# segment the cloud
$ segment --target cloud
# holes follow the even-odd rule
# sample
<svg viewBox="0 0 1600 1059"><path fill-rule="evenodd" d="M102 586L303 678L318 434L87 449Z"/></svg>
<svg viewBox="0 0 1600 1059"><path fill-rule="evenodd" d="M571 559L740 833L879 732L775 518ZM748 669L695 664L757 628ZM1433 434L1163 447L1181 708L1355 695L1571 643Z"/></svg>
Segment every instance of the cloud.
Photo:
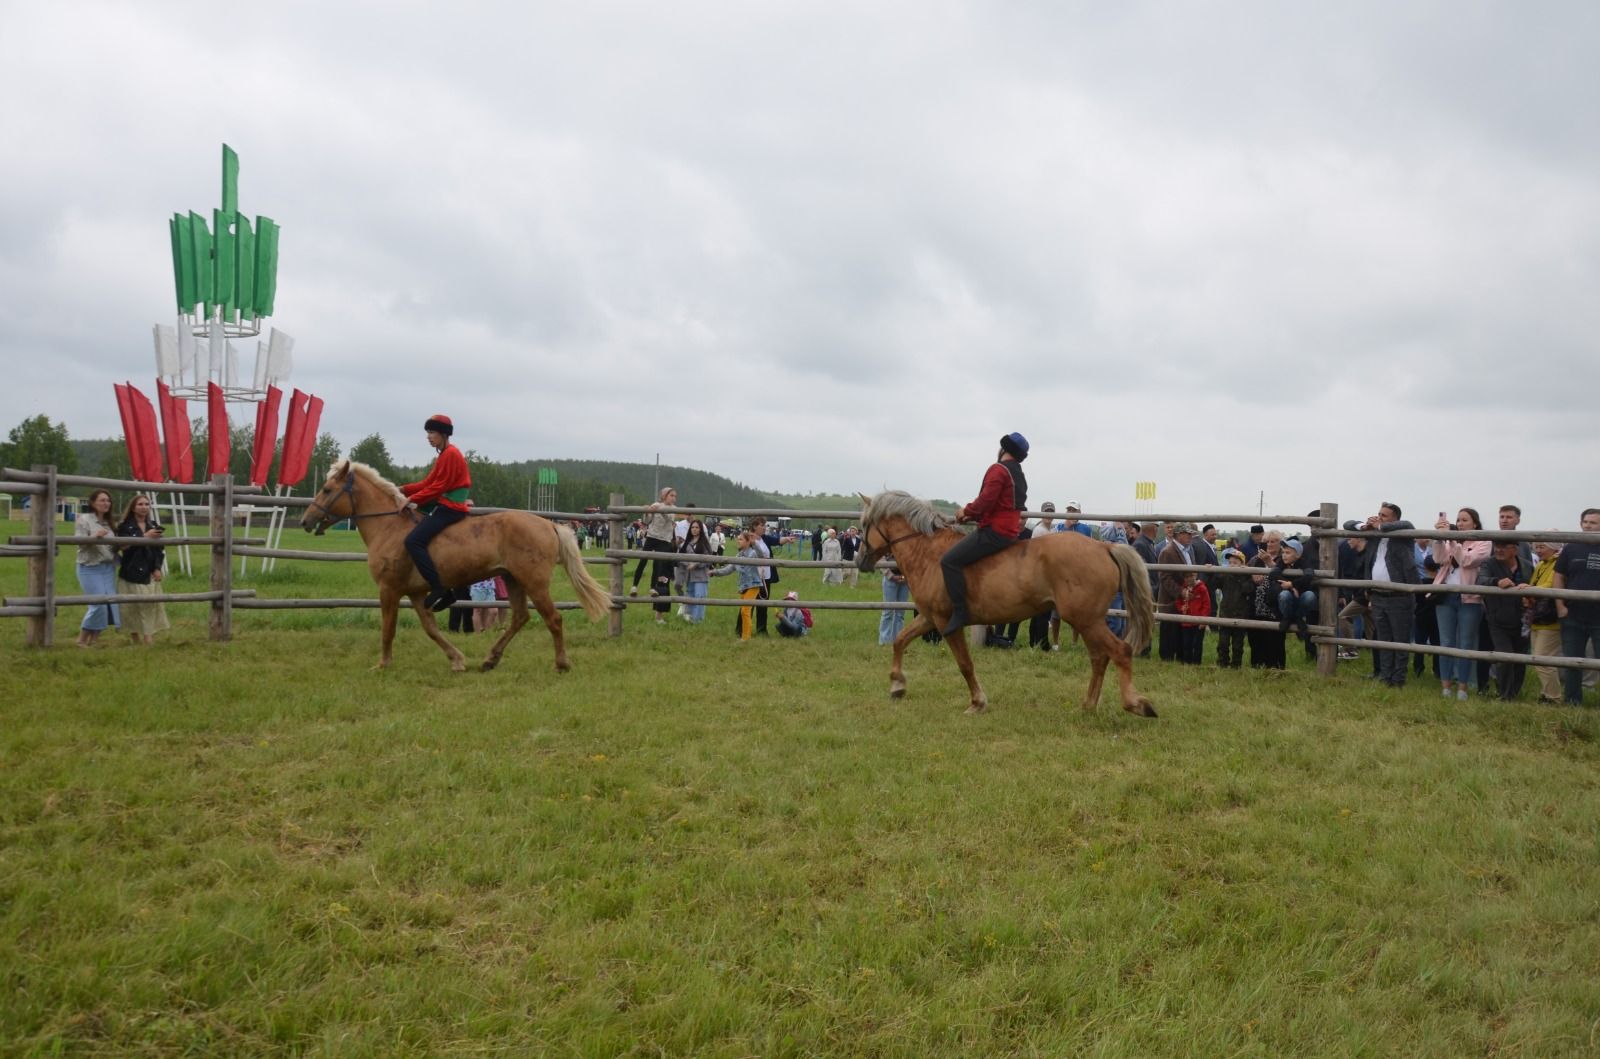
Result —
<svg viewBox="0 0 1600 1059"><path fill-rule="evenodd" d="M1255 2L1218 11L1155 5L988 5L953 3L872 5L464 5L445 18L431 5L270 5L220 43L211 7L172 3L22 8L0 42L0 91L36 102L0 111L0 135L21 148L0 159L0 352L12 384L0 392L0 427L43 409L84 437L117 432L108 383L150 375L149 325L172 314L165 218L216 203L218 142L242 153L241 206L284 225L277 325L298 338L296 383L327 398L326 425L348 443L381 431L400 460L423 461L420 418L447 409L472 447L503 460L560 455L696 464L766 488L811 491L896 487L958 500L971 494L1000 433L1017 428L1033 438L1035 496L1127 509L1135 480L1158 480L1164 507L1305 510L1326 498L1365 507L1390 494L1427 510L1520 497L1532 523L1568 523L1600 461L1588 441L1600 266L1599 144L1588 60L1600 42L1600 16L1592 6L1349 5L1312 9Z"/></svg>

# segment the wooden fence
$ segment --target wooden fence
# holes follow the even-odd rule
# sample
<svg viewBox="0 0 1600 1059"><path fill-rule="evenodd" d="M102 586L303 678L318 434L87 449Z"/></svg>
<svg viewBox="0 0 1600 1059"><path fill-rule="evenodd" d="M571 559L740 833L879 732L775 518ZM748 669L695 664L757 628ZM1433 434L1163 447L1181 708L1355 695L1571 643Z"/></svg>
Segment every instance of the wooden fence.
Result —
<svg viewBox="0 0 1600 1059"><path fill-rule="evenodd" d="M14 536L0 548L0 557L26 558L29 566L28 595L0 600L0 616L28 619L28 645L45 647L53 643L56 608L106 602L203 602L209 605L209 636L216 641L231 639L233 610L377 608L377 598L257 598L255 590L234 587L233 557L240 556L319 562L365 562L363 552L330 552L264 547L264 541L235 537L232 530L237 500L246 499L257 512L277 507L293 510L310 506L310 498L271 495L255 487L237 487L229 475L216 475L206 484L145 483L57 473L53 466L36 466L30 470L3 469L0 491L31 498L31 533ZM61 535L55 520L56 502L62 486L208 496L209 533L202 536L166 537L149 545L202 545L211 548L210 591L139 596L60 595L55 589L53 560L59 547L96 542L92 539ZM1356 537L1419 540L1454 539L1600 543L1600 534L1573 532L1411 530L1386 533L1340 528L1337 505L1324 503L1316 516L1264 516L1256 514L1074 514L1081 522L1178 522L1306 526L1323 568L1312 571L1318 597L1318 621L1309 626L1319 674L1333 674L1339 647L1373 649L1379 642L1338 637L1337 620L1340 588L1506 595L1600 602L1600 592L1528 588L1504 589L1484 586L1404 585L1338 578L1336 566L1339 540ZM612 493L608 507L600 512L534 512L555 521L608 522L608 546L602 555L585 555L585 563L609 567L610 634L622 635L624 610L630 605L661 603L716 607L804 607L817 610L874 611L915 609L915 603L890 603L877 600L751 600L681 596L634 596L627 594L627 564L669 558L671 554L620 546L626 525L652 508L626 504L624 495ZM1536 665L1600 670L1595 659L1512 654L1410 643L1396 648L1407 652ZM716 511L715 519L784 518L807 521L857 522L860 510L821 511L769 508ZM783 569L850 569L854 562L781 558L747 559L719 556L718 564L771 566ZM1191 616L1161 612L1156 621L1275 631L1281 626L1275 621ZM1151 564L1151 572L1194 572L1225 578L1260 576L1260 567ZM669 513L698 518L713 513L697 508L666 508ZM1025 512L1025 519L1061 517L1055 512ZM473 607L506 607L501 603L463 603ZM146 546L135 538L119 542L121 546ZM476 508L474 514L487 514L504 509ZM576 609L575 602L560 602L560 609ZM878 569L893 568L893 561L883 561Z"/></svg>

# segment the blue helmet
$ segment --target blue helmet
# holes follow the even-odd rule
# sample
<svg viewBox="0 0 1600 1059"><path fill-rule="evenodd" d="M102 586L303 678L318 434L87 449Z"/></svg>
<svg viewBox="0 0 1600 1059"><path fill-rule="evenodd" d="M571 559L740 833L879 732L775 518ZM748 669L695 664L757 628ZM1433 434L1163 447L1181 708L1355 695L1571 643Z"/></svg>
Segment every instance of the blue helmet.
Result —
<svg viewBox="0 0 1600 1059"><path fill-rule="evenodd" d="M1018 432L1012 432L1000 439L1000 447L1002 451L1010 454L1017 460L1021 461L1027 458L1029 451L1029 444L1026 438Z"/></svg>

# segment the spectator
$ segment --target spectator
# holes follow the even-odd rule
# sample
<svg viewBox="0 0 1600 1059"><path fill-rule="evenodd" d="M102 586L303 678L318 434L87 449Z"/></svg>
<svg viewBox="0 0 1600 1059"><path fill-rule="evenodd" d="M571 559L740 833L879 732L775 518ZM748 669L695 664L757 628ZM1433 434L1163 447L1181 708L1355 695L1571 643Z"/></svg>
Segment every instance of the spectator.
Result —
<svg viewBox="0 0 1600 1059"><path fill-rule="evenodd" d="M1212 612L1209 592L1205 584L1193 573L1188 573L1183 576L1177 608L1179 614L1189 617L1209 617ZM1182 644L1180 660L1183 664L1198 665L1203 661L1204 642L1206 626L1200 623L1186 622L1181 626Z"/></svg>
<svg viewBox="0 0 1600 1059"><path fill-rule="evenodd" d="M677 505L677 492L672 486L661 488L658 500L650 505L644 533L643 551L670 553L674 551L675 521L671 513L664 509ZM670 559L648 559L641 557L634 572L630 595L637 596L639 583L647 562L652 563L650 596L661 597L663 601L653 604L657 623L664 624L671 605L664 600L671 590L673 563Z"/></svg>
<svg viewBox="0 0 1600 1059"><path fill-rule="evenodd" d="M689 521L684 540L680 546L678 567L684 572L686 594L695 599L705 599L708 595L713 552L702 519L694 518ZM682 618L693 625L703 622L706 607L703 603L686 604L681 613Z"/></svg>
<svg viewBox="0 0 1600 1059"><path fill-rule="evenodd" d="M1187 522L1172 524L1170 537L1157 559L1161 565L1194 565L1193 546L1194 526ZM1158 614L1176 614L1185 576L1182 572L1162 571L1159 575L1157 606ZM1179 623L1172 621L1162 621L1159 630L1159 657L1164 661L1181 661L1183 637Z"/></svg>
<svg viewBox="0 0 1600 1059"><path fill-rule="evenodd" d="M808 634L812 626L812 616L809 609L793 605L779 608L778 625L780 636L791 638L799 638ZM789 590L784 597L785 602L798 604L798 593Z"/></svg>
<svg viewBox="0 0 1600 1059"><path fill-rule="evenodd" d="M1275 583L1268 573L1277 562L1268 555L1267 542L1263 541L1258 547L1256 554L1247 565L1262 569L1262 575L1251 577L1251 618L1257 621L1277 623L1280 617L1277 607L1278 594ZM1250 628L1246 634L1250 649L1250 664L1252 668L1285 669L1285 632L1272 628ZM1274 550L1281 550L1278 539L1271 539Z"/></svg>
<svg viewBox="0 0 1600 1059"><path fill-rule="evenodd" d="M1557 600L1557 612L1560 622L1562 656L1582 659L1591 650L1600 653L1600 603L1578 600ZM1573 541L1564 546L1554 565L1553 588L1590 591L1600 590L1600 545ZM1584 671L1579 669L1563 669L1564 702L1574 705L1582 705ZM1581 513L1580 528L1585 533L1600 533L1600 508L1588 508Z"/></svg>
<svg viewBox="0 0 1600 1059"><path fill-rule="evenodd" d="M478 606L470 609L471 621L476 631L481 632L487 630L499 622L500 612L495 606ZM491 577L472 583L468 592L471 602L492 604L495 600L495 586L496 578Z"/></svg>
<svg viewBox="0 0 1600 1059"><path fill-rule="evenodd" d="M722 525L719 521L709 535L709 541L714 555L723 557L727 538Z"/></svg>
<svg viewBox="0 0 1600 1059"><path fill-rule="evenodd" d="M1193 541L1193 551L1196 565L1216 567L1218 563L1218 554L1215 547L1217 532L1215 525L1208 524L1201 528L1199 535ZM1223 587L1217 575L1202 573L1199 579L1206 586L1214 608L1220 604L1217 598L1219 588Z"/></svg>
<svg viewBox="0 0 1600 1059"><path fill-rule="evenodd" d="M1029 619L1028 636L1030 649L1059 650L1059 617L1052 606ZM1072 519L1058 522L1055 518L1055 502L1043 502L1040 509L1045 514L1024 528L1023 535L1035 540L1041 539L1053 533L1072 531L1089 535L1087 526ZM1019 623L1012 623L1011 634L1014 639ZM1077 511L1075 504L1069 510Z"/></svg>
<svg viewBox="0 0 1600 1059"><path fill-rule="evenodd" d="M741 564L734 567L737 577L738 594L742 600L751 601L765 598L766 584L762 566L754 564ZM752 529L739 533L737 540L737 554L739 558L754 559L770 557L757 531ZM756 616L765 609L747 605L739 608L736 617L736 630L740 641L749 641L756 629Z"/></svg>
<svg viewBox="0 0 1600 1059"><path fill-rule="evenodd" d="M822 553L824 541L826 537L827 527L819 524L813 532L811 537L812 555L813 561L819 561L823 558Z"/></svg>
<svg viewBox="0 0 1600 1059"><path fill-rule="evenodd" d="M123 546L117 577L116 594L145 596L160 594L164 571L164 548L157 546ZM134 644L151 645L156 632L167 630L170 626L161 601L124 603L121 616ZM155 518L151 497L137 493L129 503L117 528L116 537L158 539L165 533Z"/></svg>
<svg viewBox="0 0 1600 1059"><path fill-rule="evenodd" d="M1530 644L1531 653L1536 656L1553 657L1561 654L1561 627L1555 600L1548 598L1534 598L1529 612ZM1533 548L1537 559L1529 583L1532 588L1554 588L1554 568L1561 549L1556 545L1541 541L1534 544ZM1562 697L1561 677L1555 666L1539 665L1533 667L1540 684L1540 702L1546 704L1560 704Z"/></svg>
<svg viewBox="0 0 1600 1059"><path fill-rule="evenodd" d="M1482 597L1475 594L1446 592L1438 594L1436 600L1441 646L1468 651L1477 650L1483 608ZM1434 585L1473 586L1477 583L1478 568L1490 555L1489 541L1435 540L1430 553L1439 567L1433 579ZM1453 693L1458 700L1466 700L1473 681L1473 660L1448 656L1441 657L1441 676L1442 696L1449 697ZM1434 529L1468 531L1482 529L1481 519L1474 508L1461 508L1453 528L1442 511Z"/></svg>
<svg viewBox="0 0 1600 1059"><path fill-rule="evenodd" d="M1308 620L1317 610L1317 597L1311 587L1312 579L1310 572L1302 565L1303 545L1299 539L1289 539L1281 544L1278 560L1271 569L1269 580L1277 595L1277 606L1281 631L1286 633L1292 625L1302 640L1309 640Z"/></svg>
<svg viewBox="0 0 1600 1059"><path fill-rule="evenodd" d="M688 512L682 512L674 524L674 535L673 548L674 552L681 552L683 543L687 537L690 517ZM687 595L687 570L675 562L672 571L672 595L677 596ZM681 617L686 616L687 603L679 603L676 613ZM691 509L694 505L690 504L685 506Z"/></svg>
<svg viewBox="0 0 1600 1059"><path fill-rule="evenodd" d="M822 560L826 562L839 562L842 558L842 546L838 538L836 529L829 526L822 544ZM842 567L831 567L824 570L821 582L826 585L842 585L844 580Z"/></svg>
<svg viewBox="0 0 1600 1059"><path fill-rule="evenodd" d="M906 577L898 568L885 570L882 582L882 598L885 603L906 603L910 601L909 586ZM898 609L885 609L880 612L878 642L880 646L891 645L903 629L906 611Z"/></svg>
<svg viewBox="0 0 1600 1059"><path fill-rule="evenodd" d="M1250 581L1242 576L1227 577L1218 610L1220 617L1234 619L1248 619L1253 617L1253 598ZM1242 668L1246 635L1243 628L1219 627L1217 661L1219 668ZM1233 568L1241 568L1247 565L1243 552L1236 548L1224 548L1222 562Z"/></svg>
<svg viewBox="0 0 1600 1059"><path fill-rule="evenodd" d="M75 568L79 586L85 595L116 595L116 555L111 544L89 544L78 546ZM76 518L74 536L111 539L116 534L113 522L111 493L104 489L95 489ZM114 603L90 604L80 625L77 646L85 648L93 647L104 630L109 626L120 628L121 620L118 605Z"/></svg>
<svg viewBox="0 0 1600 1059"><path fill-rule="evenodd" d="M1342 586L1339 590L1338 634L1341 639L1372 639L1373 622L1367 589ZM1370 542L1364 538L1347 538L1339 544L1337 576L1341 580L1364 580L1364 554ZM1348 647L1339 648L1338 657L1342 660L1355 660L1359 653Z"/></svg>
<svg viewBox="0 0 1600 1059"><path fill-rule="evenodd" d="M1497 513L1498 527L1501 531L1515 531L1520 528L1521 508L1514 504L1504 504ZM1475 669L1476 685L1481 692L1486 690L1494 670L1494 664L1481 660L1476 662ZM1517 542L1522 562L1531 571L1537 563L1530 542ZM1487 615L1488 608L1486 600L1484 617L1480 629L1479 644L1493 642ZM1518 637L1516 653L1527 654L1530 646L1528 637L1524 634Z"/></svg>
<svg viewBox="0 0 1600 1059"><path fill-rule="evenodd" d="M848 571L849 582L852 589L858 587L859 569L855 562L860 543L859 532L855 526L850 526L839 540L842 559L850 564Z"/></svg>
<svg viewBox="0 0 1600 1059"><path fill-rule="evenodd" d="M768 533L765 516L755 516L750 527L756 538L755 544L762 558L770 559L774 549L796 541L795 537ZM765 600L770 598L772 587L781 580L777 567L763 565L760 569L762 580L762 588L759 598ZM755 612L755 631L757 635L767 636L767 607L756 607Z"/></svg>
<svg viewBox="0 0 1600 1059"><path fill-rule="evenodd" d="M1068 502L1066 509L1066 518L1055 526L1058 530L1074 532L1093 538L1094 534L1090 526L1080 520L1077 516L1082 510L1076 502ZM1045 510L1054 511L1053 505L1046 505Z"/></svg>
<svg viewBox="0 0 1600 1059"><path fill-rule="evenodd" d="M1265 532L1263 525L1252 525L1249 530L1249 537L1238 546L1245 556L1247 561L1253 560L1262 546Z"/></svg>
<svg viewBox="0 0 1600 1059"><path fill-rule="evenodd" d="M1442 646L1440 637L1437 610L1437 602L1442 593L1428 592L1414 596L1414 612L1411 641L1420 645ZM1439 568L1429 550L1423 549L1419 554L1417 564L1419 583L1430 583ZM1432 673L1437 680L1441 672L1441 656L1437 654L1427 655L1418 652L1413 658L1413 671L1419 679L1431 661Z"/></svg>
<svg viewBox="0 0 1600 1059"><path fill-rule="evenodd" d="M1370 543L1364 553L1363 579L1386 583L1412 585L1419 582L1414 548L1408 540L1379 537L1375 548ZM1374 621L1374 640L1400 645L1410 643L1414 606L1410 593L1381 588L1372 589L1369 599ZM1413 530L1413 524L1401 518L1401 507L1385 501L1376 513L1363 522L1348 521L1344 527L1349 530L1365 530L1386 533ZM1398 647L1378 651L1378 679L1391 687L1404 687L1408 652Z"/></svg>
<svg viewBox="0 0 1600 1059"><path fill-rule="evenodd" d="M1491 645L1496 652L1518 653L1525 613L1524 600L1516 596L1486 595L1481 597L1489 628ZM1533 569L1523 561L1517 541L1497 541L1492 544L1491 557L1479 567L1475 581L1477 585L1504 588L1528 587ZM1501 701L1512 701L1519 697L1526 669L1520 664L1494 662L1495 680Z"/></svg>

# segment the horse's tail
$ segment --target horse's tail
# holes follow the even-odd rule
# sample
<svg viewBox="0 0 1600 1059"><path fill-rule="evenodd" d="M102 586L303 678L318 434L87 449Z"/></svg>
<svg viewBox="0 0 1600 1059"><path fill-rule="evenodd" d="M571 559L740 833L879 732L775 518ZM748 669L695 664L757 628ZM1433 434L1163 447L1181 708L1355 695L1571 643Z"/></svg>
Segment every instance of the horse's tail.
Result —
<svg viewBox="0 0 1600 1059"><path fill-rule="evenodd" d="M554 525L558 537L561 563L578 594L580 604L587 615L592 619L599 619L611 608L611 596L591 575L584 564L580 547L572 529L564 525Z"/></svg>
<svg viewBox="0 0 1600 1059"><path fill-rule="evenodd" d="M1154 622L1155 607L1150 587L1148 568L1137 550L1127 544L1118 543L1112 546L1112 557L1120 571L1120 588L1128 618L1122 639L1127 643L1136 655L1149 644Z"/></svg>

